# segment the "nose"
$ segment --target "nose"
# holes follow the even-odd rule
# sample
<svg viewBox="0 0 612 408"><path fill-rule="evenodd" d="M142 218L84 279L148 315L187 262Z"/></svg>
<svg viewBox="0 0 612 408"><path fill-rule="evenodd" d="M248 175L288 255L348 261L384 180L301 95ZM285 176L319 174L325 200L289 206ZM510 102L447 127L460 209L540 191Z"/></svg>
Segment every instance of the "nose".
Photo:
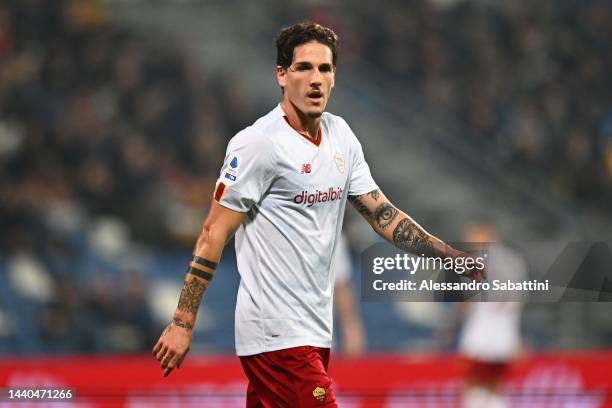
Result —
<svg viewBox="0 0 612 408"><path fill-rule="evenodd" d="M314 68L312 71L312 74L310 80L310 84L313 85L321 85L322 81L322 75L318 68Z"/></svg>

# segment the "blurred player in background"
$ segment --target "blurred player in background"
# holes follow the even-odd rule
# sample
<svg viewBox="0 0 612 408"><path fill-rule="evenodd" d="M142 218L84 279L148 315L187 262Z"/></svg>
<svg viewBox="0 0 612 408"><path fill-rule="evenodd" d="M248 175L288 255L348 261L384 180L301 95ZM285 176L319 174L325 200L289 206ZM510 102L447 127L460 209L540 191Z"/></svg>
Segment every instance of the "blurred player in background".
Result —
<svg viewBox="0 0 612 408"><path fill-rule="evenodd" d="M229 142L225 159L214 193L214 199L195 247L174 317L153 349L165 376L181 365L189 349L197 312L205 290L214 273L225 245L234 234L238 268L241 276L236 308L236 350L249 381L247 407L284 407L337 406L327 370L332 340L332 296L334 275L331 269L333 255L339 241L346 202L350 201L378 234L402 250L434 257L464 257L468 255L451 247L428 233L409 217L391 204L373 180L358 140L344 120L324 111L334 84L337 60L336 33L317 24L300 23L283 29L277 39L277 81L282 90L282 101L273 110L239 133ZM482 279L485 270L473 269L464 273L474 279Z"/></svg>
<svg viewBox="0 0 612 408"><path fill-rule="evenodd" d="M465 321L460 338L459 351L465 358L465 367L466 387L461 405L465 408L502 408L508 406L502 395L502 384L506 373L511 365L519 356L522 350L521 329L521 321L522 303L498 301L503 299L492 299L497 301L464 303L460 304ZM521 281L527 278L527 266L519 254L511 249L499 243L497 234L492 225L485 223L476 223L468 226L465 235L466 242L477 243L490 243L487 247L487 272L490 279Z"/></svg>
<svg viewBox="0 0 612 408"><path fill-rule="evenodd" d="M334 259L335 289L334 290L334 301L339 320L341 335L341 344L340 349L343 355L350 358L356 358L361 356L365 350L366 342L366 337L364 332L363 325L356 303L351 282L352 269L352 265L349 246L345 235L343 233L339 240Z"/></svg>

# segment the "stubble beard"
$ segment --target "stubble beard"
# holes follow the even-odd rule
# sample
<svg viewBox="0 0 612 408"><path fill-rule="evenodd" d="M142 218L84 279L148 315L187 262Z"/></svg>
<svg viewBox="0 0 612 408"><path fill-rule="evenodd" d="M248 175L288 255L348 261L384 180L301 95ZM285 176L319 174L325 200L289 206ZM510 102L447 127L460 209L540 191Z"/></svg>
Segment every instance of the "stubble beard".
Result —
<svg viewBox="0 0 612 408"><path fill-rule="evenodd" d="M322 106L315 106L311 107L314 109L310 110L306 110L305 115L310 119L319 119L322 115L325 108L325 104L322 104Z"/></svg>
<svg viewBox="0 0 612 408"><path fill-rule="evenodd" d="M317 119L321 117L322 115L322 111L309 111L308 113L307 111L307 116L311 119Z"/></svg>

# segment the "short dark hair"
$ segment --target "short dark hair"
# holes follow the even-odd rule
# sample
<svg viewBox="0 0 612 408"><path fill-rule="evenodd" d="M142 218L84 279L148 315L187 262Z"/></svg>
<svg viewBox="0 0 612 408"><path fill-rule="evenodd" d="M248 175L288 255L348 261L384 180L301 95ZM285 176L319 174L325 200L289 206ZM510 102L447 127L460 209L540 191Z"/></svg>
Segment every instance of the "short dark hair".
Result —
<svg viewBox="0 0 612 408"><path fill-rule="evenodd" d="M280 31L276 40L277 54L276 65L287 69L291 64L293 60L293 56L294 48L303 44L314 41L328 46L332 52L332 62L334 67L336 67L337 61L337 54L336 45L339 38L334 31L317 23L301 22L284 28Z"/></svg>

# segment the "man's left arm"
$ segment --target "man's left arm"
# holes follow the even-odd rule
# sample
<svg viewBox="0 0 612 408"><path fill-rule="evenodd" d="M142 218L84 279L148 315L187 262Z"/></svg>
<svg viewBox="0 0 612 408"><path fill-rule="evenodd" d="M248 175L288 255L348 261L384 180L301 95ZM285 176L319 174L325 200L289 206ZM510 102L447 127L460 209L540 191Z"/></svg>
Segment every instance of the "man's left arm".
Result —
<svg viewBox="0 0 612 408"><path fill-rule="evenodd" d="M463 257L469 257L470 255L453 248L423 229L419 224L406 214L394 206L378 188L365 194L348 196L348 200L370 224L376 233L398 248L420 256L431 257L448 257L452 258ZM475 268L463 274L477 281L487 277L485 271Z"/></svg>

